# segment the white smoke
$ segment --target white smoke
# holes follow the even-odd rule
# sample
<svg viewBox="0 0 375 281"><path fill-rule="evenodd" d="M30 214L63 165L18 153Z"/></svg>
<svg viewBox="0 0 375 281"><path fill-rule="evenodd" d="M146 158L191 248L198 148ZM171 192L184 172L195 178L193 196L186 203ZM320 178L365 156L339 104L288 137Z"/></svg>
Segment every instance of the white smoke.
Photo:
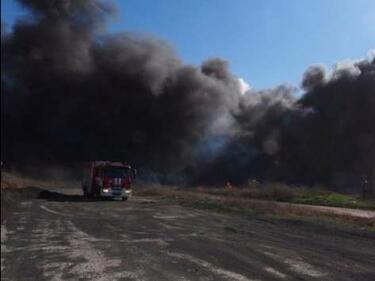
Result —
<svg viewBox="0 0 375 281"><path fill-rule="evenodd" d="M238 78L238 80L239 90L242 95L244 94L251 89L250 85L242 78Z"/></svg>
<svg viewBox="0 0 375 281"><path fill-rule="evenodd" d="M332 79L338 79L344 77L356 77L360 75L361 71L357 64L362 60L345 60L335 64L334 67L332 75Z"/></svg>

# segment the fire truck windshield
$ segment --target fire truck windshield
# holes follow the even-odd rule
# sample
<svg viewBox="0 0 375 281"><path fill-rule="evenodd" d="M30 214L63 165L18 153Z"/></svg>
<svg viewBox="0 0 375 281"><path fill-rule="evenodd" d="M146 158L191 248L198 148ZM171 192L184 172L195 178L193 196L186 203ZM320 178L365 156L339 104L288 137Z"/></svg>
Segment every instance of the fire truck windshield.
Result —
<svg viewBox="0 0 375 281"><path fill-rule="evenodd" d="M127 176L128 176L128 171L129 169L121 167L105 167L103 171L104 173L102 174L106 177L113 178L123 178Z"/></svg>

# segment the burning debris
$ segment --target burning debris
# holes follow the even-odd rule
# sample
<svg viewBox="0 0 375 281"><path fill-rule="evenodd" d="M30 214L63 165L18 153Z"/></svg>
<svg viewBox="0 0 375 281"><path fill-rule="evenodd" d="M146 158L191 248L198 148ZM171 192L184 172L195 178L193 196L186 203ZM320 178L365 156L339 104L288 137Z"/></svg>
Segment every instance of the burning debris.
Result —
<svg viewBox="0 0 375 281"><path fill-rule="evenodd" d="M51 1L35 0L21 0L22 4L30 11L30 19L20 19L9 34L5 32L2 24L1 48L2 64L2 158L13 165L38 161L42 163L79 161L90 159L127 159L160 181L213 183L229 180L235 184L254 178L310 183L319 182L331 183L338 173L359 177L364 172L374 186L375 145L375 58L338 65L330 74L323 66L309 67L303 77L302 86L305 92L300 98L293 94L297 89L286 85L264 90L249 89L244 93L240 81L229 72L227 61L218 58L207 60L199 68L183 64L167 43L157 39L124 32L115 34L106 33L105 23L116 12L111 2L80 0Z"/></svg>

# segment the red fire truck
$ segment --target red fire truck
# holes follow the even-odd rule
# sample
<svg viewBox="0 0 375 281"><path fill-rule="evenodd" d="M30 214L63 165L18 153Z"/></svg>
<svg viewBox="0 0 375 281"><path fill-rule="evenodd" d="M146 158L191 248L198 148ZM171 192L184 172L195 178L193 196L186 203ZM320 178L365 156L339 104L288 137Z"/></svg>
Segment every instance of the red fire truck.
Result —
<svg viewBox="0 0 375 281"><path fill-rule="evenodd" d="M120 198L124 201L130 197L132 192L132 182L135 178L136 174L136 170L131 168L131 166L125 163L121 162L99 161L93 161L85 164L82 186L83 193L85 197L96 198L104 197L111 198Z"/></svg>

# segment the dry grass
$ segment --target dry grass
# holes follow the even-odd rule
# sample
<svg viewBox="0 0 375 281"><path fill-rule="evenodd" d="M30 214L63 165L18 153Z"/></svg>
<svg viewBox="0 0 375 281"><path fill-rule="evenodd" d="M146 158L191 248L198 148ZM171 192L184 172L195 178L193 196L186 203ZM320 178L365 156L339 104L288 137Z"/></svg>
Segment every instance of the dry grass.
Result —
<svg viewBox="0 0 375 281"><path fill-rule="evenodd" d="M284 185L278 184L273 184L262 189L254 187L243 189L232 189L216 188L212 189L200 187L193 189L183 189L171 186L162 186L156 185L145 187L138 187L135 191L135 196L156 196L165 199L173 200L180 204L199 208L212 209L219 211L229 212L252 213L256 212L280 216L292 216L322 218L326 218L341 222L346 222L358 226L375 229L375 218L373 212L368 211L369 216L366 216L366 211L355 210L347 211L334 208L319 206L313 206L276 201L287 201L298 195L300 191Z"/></svg>
<svg viewBox="0 0 375 281"><path fill-rule="evenodd" d="M210 188L198 187L197 190L198 192L210 194L230 197L241 198L248 198L269 200L278 201L287 201L296 196L300 191L287 185L278 183L270 183L263 185L251 186L244 188Z"/></svg>
<svg viewBox="0 0 375 281"><path fill-rule="evenodd" d="M1 189L16 189L20 188L24 186L23 180L19 177L13 174L6 172L1 172Z"/></svg>
<svg viewBox="0 0 375 281"><path fill-rule="evenodd" d="M285 184L274 183L270 183L265 185L250 186L245 188L208 188L200 186L196 188L184 188L173 186L167 186L155 184L137 186L135 191L138 196L165 196L187 194L194 195L192 194L209 195L220 196L235 199L259 199L277 201L288 201L299 194L300 191Z"/></svg>
<svg viewBox="0 0 375 281"><path fill-rule="evenodd" d="M47 181L43 180L39 180L24 176L16 172L1 171L1 189L18 189L28 187L37 187L41 188L56 187L62 188L73 187L80 187L80 181L66 180L49 180Z"/></svg>

